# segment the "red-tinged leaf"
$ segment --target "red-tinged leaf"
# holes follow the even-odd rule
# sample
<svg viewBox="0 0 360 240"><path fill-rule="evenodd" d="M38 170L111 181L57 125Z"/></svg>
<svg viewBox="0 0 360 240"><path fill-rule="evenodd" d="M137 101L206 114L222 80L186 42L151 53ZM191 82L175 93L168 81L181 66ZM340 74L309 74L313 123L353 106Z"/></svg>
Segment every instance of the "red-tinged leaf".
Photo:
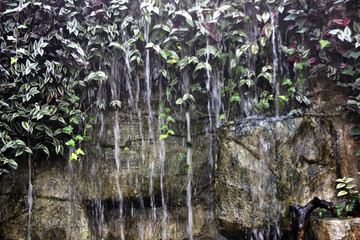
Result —
<svg viewBox="0 0 360 240"><path fill-rule="evenodd" d="M337 23L339 25L343 25L344 21L343 19L333 19L333 22Z"/></svg>
<svg viewBox="0 0 360 240"><path fill-rule="evenodd" d="M342 49L337 49L337 52L341 53L339 54L343 54L347 51L346 50Z"/></svg>
<svg viewBox="0 0 360 240"><path fill-rule="evenodd" d="M210 23L202 23L205 28L209 30L212 30L214 23L212 22Z"/></svg>
<svg viewBox="0 0 360 240"><path fill-rule="evenodd" d="M350 23L350 19L349 19L345 16L343 21L343 25L346 26Z"/></svg>
<svg viewBox="0 0 360 240"><path fill-rule="evenodd" d="M347 64L343 63L340 63L339 65L339 69L340 67L342 69L347 67Z"/></svg>
<svg viewBox="0 0 360 240"><path fill-rule="evenodd" d="M356 71L360 73L360 68L357 68Z"/></svg>
<svg viewBox="0 0 360 240"><path fill-rule="evenodd" d="M211 37L218 43L219 41L217 35L215 33L211 33Z"/></svg>
<svg viewBox="0 0 360 240"><path fill-rule="evenodd" d="M272 28L270 24L268 22L267 25L266 23L262 29L262 33L260 34L264 35L265 34L268 40L269 38L270 40L270 37L272 33Z"/></svg>
<svg viewBox="0 0 360 240"><path fill-rule="evenodd" d="M52 98L52 96L50 95L47 96L47 101L46 102L47 104L51 102Z"/></svg>
<svg viewBox="0 0 360 240"><path fill-rule="evenodd" d="M316 58L314 57L312 58L311 58L308 60L310 64L314 63L316 60Z"/></svg>
<svg viewBox="0 0 360 240"><path fill-rule="evenodd" d="M334 20L330 20L327 25L329 27L330 27L333 21Z"/></svg>

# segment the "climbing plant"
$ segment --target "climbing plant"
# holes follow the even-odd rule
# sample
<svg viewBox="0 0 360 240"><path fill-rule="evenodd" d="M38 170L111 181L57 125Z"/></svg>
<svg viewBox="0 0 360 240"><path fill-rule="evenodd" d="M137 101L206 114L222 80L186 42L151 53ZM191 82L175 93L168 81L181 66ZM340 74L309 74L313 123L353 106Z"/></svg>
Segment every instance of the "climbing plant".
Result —
<svg viewBox="0 0 360 240"><path fill-rule="evenodd" d="M340 86L345 88L349 98L345 107L349 113L359 114L359 96L360 68L359 61L360 53L359 49L360 43L360 14L358 1L344 1L332 0L330 1L290 1L288 14L284 19L288 25L287 29L289 38L289 46L294 49L288 59L294 62L295 68L302 70L306 67L312 67L305 72L301 71L298 75L298 79L306 78L313 79L325 78L333 80L333 86Z"/></svg>
<svg viewBox="0 0 360 240"><path fill-rule="evenodd" d="M36 152L43 152L48 156L52 154L64 154L64 146L66 141L72 138L72 134L81 129L81 124L87 122L85 101L87 97L85 89L95 81L101 82L106 79L105 73L97 70L91 65L99 61L89 47L91 46L91 36L78 31L82 28L75 18L82 15L71 1L1 1L0 6L0 33L1 46L0 65L0 134L1 138L0 147L0 174L12 168L16 169L18 165L16 160L26 154L30 156Z"/></svg>
<svg viewBox="0 0 360 240"><path fill-rule="evenodd" d="M215 118L217 123L239 116L249 116L259 114L273 115L279 112L278 106L285 105L291 108L290 114L303 114L302 109L310 104L307 90L303 87L305 82L312 79L329 78L335 85L344 87L349 98L346 108L350 113L358 113L360 109L359 80L360 69L358 48L360 44L359 4L356 0L304 1L287 0L199 1L171 1L149 0L139 1L117 0L20 0L5 0L0 2L0 38L1 42L0 69L0 99L1 173L17 166L16 159L26 154L32 154L36 151L43 152L47 155L64 153L64 145L74 147L75 159L83 154L80 146L90 122L90 114L95 107L102 109L112 106L118 109L125 106L136 108L147 99L138 93L148 91L157 86L162 89L158 108L161 122L172 114L166 109L175 109L173 102L192 112L194 103L210 99L205 115ZM162 138L174 134L169 126L172 121L167 119L160 130ZM107 95L101 102L97 102L96 94Z"/></svg>

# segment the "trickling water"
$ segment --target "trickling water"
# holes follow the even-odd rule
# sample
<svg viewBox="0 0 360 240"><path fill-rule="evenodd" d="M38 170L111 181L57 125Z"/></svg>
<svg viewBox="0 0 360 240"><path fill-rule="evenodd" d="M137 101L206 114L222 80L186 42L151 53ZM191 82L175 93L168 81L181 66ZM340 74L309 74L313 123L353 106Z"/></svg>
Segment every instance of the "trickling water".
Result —
<svg viewBox="0 0 360 240"><path fill-rule="evenodd" d="M150 65L150 59L149 50L144 51L146 55L145 64L145 72L146 94L146 100L148 111L148 123L149 135L148 140L150 141L154 140L154 134L152 126L153 117L153 113L151 105L151 86ZM155 198L153 192L153 191L154 186L153 181L155 166L154 160L151 153L150 156L150 160L149 158L150 166L150 182L149 191L152 210L152 216L153 220L156 220L156 211ZM146 44L150 43L149 42L149 24L147 21L144 26L144 36ZM153 153L157 152L156 151L155 147L154 145Z"/></svg>
<svg viewBox="0 0 360 240"><path fill-rule="evenodd" d="M119 204L119 215L120 229L121 239L123 240L125 239L124 230L124 222L123 203L123 199L122 192L120 184L120 168L121 170L120 161L120 148L119 144L120 140L119 117L119 112L116 108L114 115L114 126L113 130L114 134L114 154L116 166L116 178L115 178ZM113 80L111 84L111 91L113 100L120 100L120 94L119 90L120 86L119 84L120 76L117 57L114 55L113 65L112 70L112 76Z"/></svg>
<svg viewBox="0 0 360 240"><path fill-rule="evenodd" d="M192 240L193 238L193 234L192 230L193 224L192 203L192 188L191 184L192 180L192 158L191 153L192 155L191 146L192 148L191 137L191 130L190 113L188 109L185 113L186 120L187 138L186 137L187 144L187 153L186 160L188 172L187 177L187 196L186 200L188 212L188 229L189 239ZM187 70L183 72L183 78L184 90L185 94L189 94L189 74Z"/></svg>
<svg viewBox="0 0 360 240"><path fill-rule="evenodd" d="M128 91L129 97L128 101L129 105L130 106L132 107L134 103L132 90L131 83L131 73L130 60L129 56L130 46L126 46L125 57L125 71L126 87ZM128 39L128 37L125 31L123 29L122 34L123 42L127 45L129 44L126 42Z"/></svg>
<svg viewBox="0 0 360 240"><path fill-rule="evenodd" d="M277 18L276 13L270 10L271 23L272 29L272 42L273 62L273 77L272 82L275 89L275 117L278 118L279 116L279 109L278 98L280 94L279 83L277 79L278 59L278 55L276 39L276 38Z"/></svg>
<svg viewBox="0 0 360 240"><path fill-rule="evenodd" d="M151 106L151 85L150 66L150 59L149 50L146 50L145 55L146 53L145 66L145 72L146 92L146 99L148 110L148 117L149 125L150 127L153 118L153 114ZM144 37L147 45L149 42L149 23L146 23L144 26ZM152 128L149 128L150 133L152 133ZM152 135L149 137L153 137L153 135L149 134Z"/></svg>
<svg viewBox="0 0 360 240"><path fill-rule="evenodd" d="M123 240L125 239L124 230L124 221L123 204L123 200L122 191L120 185L120 153L119 142L120 138L119 121L118 111L115 111L115 115L114 134L114 144L115 142L114 152L116 164L116 184L120 206L119 207L119 219L120 223L121 239Z"/></svg>
<svg viewBox="0 0 360 240"><path fill-rule="evenodd" d="M208 134L210 134L211 142L213 141L213 130L211 104L210 86L211 82L211 76L210 69L208 68L206 68L207 77L206 84L206 90L208 93L209 94L208 99L207 107L209 118L209 123L207 127L208 131L207 129ZM214 164L212 144L210 144L209 158L209 162L212 169L214 165ZM210 55L209 46L209 40L207 37L206 46L206 63L208 66L209 62ZM210 178L210 182L212 182L212 181Z"/></svg>
<svg viewBox="0 0 360 240"><path fill-rule="evenodd" d="M161 224L162 228L161 232L162 240L168 239L167 238L167 229L166 225L167 219L167 209L164 192L164 172L165 152L165 144L164 140L159 140L159 154L160 174L160 187L161 193L162 213L162 220ZM160 118L158 123L159 127L159 132L162 125L164 125L164 118ZM163 92L162 89L162 85L160 82L159 87L160 103L161 101L161 97ZM164 112L164 108L162 103L159 107L159 112Z"/></svg>
<svg viewBox="0 0 360 240"><path fill-rule="evenodd" d="M31 177L32 179L32 175L31 158L31 154L28 158L28 172L29 176L28 181L28 240L31 240L31 221L33 202L33 187Z"/></svg>

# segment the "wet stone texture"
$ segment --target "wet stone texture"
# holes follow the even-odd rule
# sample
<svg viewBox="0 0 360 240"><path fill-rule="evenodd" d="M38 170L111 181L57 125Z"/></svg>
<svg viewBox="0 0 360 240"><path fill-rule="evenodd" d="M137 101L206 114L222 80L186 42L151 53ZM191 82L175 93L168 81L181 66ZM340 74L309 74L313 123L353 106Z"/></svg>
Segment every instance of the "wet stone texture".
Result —
<svg viewBox="0 0 360 240"><path fill-rule="evenodd" d="M181 120L181 115L171 127L176 134L167 138L165 142L165 157L161 164L160 153L159 130L157 116L150 126L145 112L139 120L136 114L119 113L119 171L117 171L114 151L115 147L114 136L114 112L106 112L104 125L94 125L93 142L82 148L87 152L80 162L70 162L66 159L38 159L34 155L32 180L34 187L34 198L30 230L32 239L121 239L122 231L126 239L161 239L165 228L167 239L185 239L189 238L188 227L188 211L186 203L186 186L189 182L185 152L189 143L192 151L192 163L191 170L193 174L192 186L193 239L222 239L217 230L214 210L214 187L213 168L209 155L217 149L209 147L216 142L205 130L207 119L203 120L196 116L192 116L192 142L186 143L186 123ZM12 240L27 239L28 229L28 209L27 196L28 182L27 161L19 162L20 168L12 175L2 176L0 203L5 206L0 213L0 239ZM153 137L149 132L149 127L153 128ZM167 206L164 212L162 198ZM124 208L120 219L120 206ZM119 194L118 185L121 191L122 202ZM160 179L163 170L162 187ZM166 213L166 222L162 221ZM99 135L100 128L103 133Z"/></svg>
<svg viewBox="0 0 360 240"><path fill-rule="evenodd" d="M288 208L292 202L303 206L315 196L328 201L335 201L335 194L334 180L341 176L355 176L357 167L354 157L353 141L349 136L349 126L345 126L340 118L307 117L290 118L279 120L247 120L237 123L230 123L217 130L218 148L215 169L216 215L221 233L231 239L237 239L244 236L280 238L285 230L290 228L290 218Z"/></svg>
<svg viewBox="0 0 360 240"><path fill-rule="evenodd" d="M355 240L360 239L360 218L355 218L351 219L315 219L311 220L309 224L308 233L311 239L318 240Z"/></svg>

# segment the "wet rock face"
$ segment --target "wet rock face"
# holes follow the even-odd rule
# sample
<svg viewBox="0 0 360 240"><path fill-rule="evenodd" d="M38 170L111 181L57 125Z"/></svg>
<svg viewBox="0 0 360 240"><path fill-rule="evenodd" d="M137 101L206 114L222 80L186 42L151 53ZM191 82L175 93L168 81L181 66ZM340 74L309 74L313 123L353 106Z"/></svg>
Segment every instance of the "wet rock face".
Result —
<svg viewBox="0 0 360 240"><path fill-rule="evenodd" d="M309 238L316 240L355 240L360 239L360 218L354 218L352 219L321 219L311 220L307 231Z"/></svg>
<svg viewBox="0 0 360 240"><path fill-rule="evenodd" d="M145 113L142 119L120 112L119 121L120 136L118 145L120 149L119 160L120 169L117 171L114 151L115 147L114 136L114 112L107 112L104 118L103 135L97 135L101 126L94 126L93 141L86 146L86 156L79 162L69 163L67 159L38 159L34 156L33 167L34 171L32 180L34 192L34 200L30 227L32 239L121 239L121 227L126 239L160 239L165 225L168 239L188 239L188 213L186 203L186 186L189 181L185 154L187 150L186 133L186 124L180 119L171 127L177 135L168 137L165 141L165 157L161 165L158 126L157 119L153 121L154 137L149 136L148 122ZM214 212L213 168L208 157L216 150L210 147L216 139L205 133L206 121L200 120L193 116L192 123L192 174L193 235L195 239L219 239ZM28 180L27 161L19 163L20 168L12 175L2 176L2 185L0 193L0 203L4 205L4 211L0 211L0 238L10 240L27 239L28 229L28 209L27 198ZM166 205L166 224L162 222L163 217L162 194ZM124 205L123 220L119 221L120 204ZM161 192L160 171L164 173L162 181L163 187ZM121 204L117 185L121 190L123 200Z"/></svg>
<svg viewBox="0 0 360 240"><path fill-rule="evenodd" d="M277 230L290 229L288 206L292 203L304 205L315 196L325 200L332 201L335 195L334 181L337 177L354 175L357 169L354 165L354 149L350 149L349 126L345 127L339 119L333 118L302 117L293 119L273 120L249 120L236 124L229 124L219 129L217 133L218 143L218 148L215 171L216 215L220 230L226 237L233 238L247 234L253 235L258 232L275 236L281 234Z"/></svg>

